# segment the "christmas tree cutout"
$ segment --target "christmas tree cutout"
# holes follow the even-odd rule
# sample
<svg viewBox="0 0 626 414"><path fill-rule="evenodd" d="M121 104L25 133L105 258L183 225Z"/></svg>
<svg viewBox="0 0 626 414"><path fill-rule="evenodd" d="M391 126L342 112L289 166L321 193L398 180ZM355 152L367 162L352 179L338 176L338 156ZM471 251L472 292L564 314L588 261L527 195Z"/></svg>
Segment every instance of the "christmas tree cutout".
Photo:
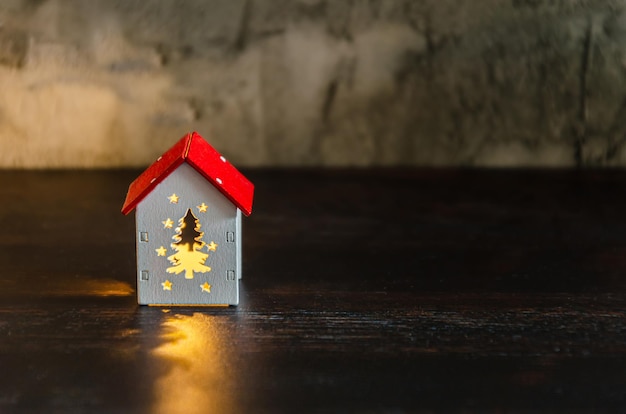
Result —
<svg viewBox="0 0 626 414"><path fill-rule="evenodd" d="M176 241L170 245L177 253L166 258L174 265L166 269L167 273L181 274L184 270L186 279L193 279L194 272L201 273L211 272L211 268L204 265L209 255L200 251L206 245L202 240L203 234L200 230L201 225L190 209L188 209L186 215L179 220L179 226L176 230L177 234L172 237Z"/></svg>

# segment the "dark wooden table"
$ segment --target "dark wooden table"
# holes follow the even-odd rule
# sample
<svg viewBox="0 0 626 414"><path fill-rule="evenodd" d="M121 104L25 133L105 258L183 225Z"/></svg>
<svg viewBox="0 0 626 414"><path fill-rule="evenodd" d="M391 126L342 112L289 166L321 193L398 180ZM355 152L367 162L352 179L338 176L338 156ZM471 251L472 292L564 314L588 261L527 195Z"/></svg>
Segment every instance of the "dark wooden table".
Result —
<svg viewBox="0 0 626 414"><path fill-rule="evenodd" d="M508 411L626 411L626 172L614 171L339 170L335 171L245 171L256 186L255 212L244 223L244 271L242 303L238 308L155 308L135 305L134 218L119 213L128 184L140 171L0 172L0 412L85 413L391 412Z"/></svg>

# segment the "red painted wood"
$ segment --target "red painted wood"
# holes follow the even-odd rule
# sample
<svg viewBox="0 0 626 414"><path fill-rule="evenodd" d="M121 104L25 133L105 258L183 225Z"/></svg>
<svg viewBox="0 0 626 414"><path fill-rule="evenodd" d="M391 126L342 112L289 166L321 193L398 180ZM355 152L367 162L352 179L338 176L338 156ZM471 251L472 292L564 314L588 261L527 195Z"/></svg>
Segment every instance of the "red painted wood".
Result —
<svg viewBox="0 0 626 414"><path fill-rule="evenodd" d="M201 137L195 131L191 137L186 162L193 167L216 187L234 204L247 216L251 215L252 208L254 187L252 183L248 180L229 162Z"/></svg>
<svg viewBox="0 0 626 414"><path fill-rule="evenodd" d="M181 139L138 177L129 187L126 199L122 208L122 213L127 214L162 181L179 166L185 161L194 168L247 216L251 215L254 190L254 185L206 141L196 132L192 132Z"/></svg>
<svg viewBox="0 0 626 414"><path fill-rule="evenodd" d="M136 179L130 184L126 198L122 210L123 215L131 212L141 200L147 196L158 184L179 166L181 165L184 159L187 137L181 139L157 160Z"/></svg>

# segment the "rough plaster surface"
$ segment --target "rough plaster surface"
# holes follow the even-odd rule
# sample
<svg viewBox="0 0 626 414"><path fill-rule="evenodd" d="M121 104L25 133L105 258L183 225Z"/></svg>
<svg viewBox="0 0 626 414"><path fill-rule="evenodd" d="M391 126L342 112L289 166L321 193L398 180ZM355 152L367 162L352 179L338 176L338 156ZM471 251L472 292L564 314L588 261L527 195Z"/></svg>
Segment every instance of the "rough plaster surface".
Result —
<svg viewBox="0 0 626 414"><path fill-rule="evenodd" d="M588 0L93 0L1 0L0 9L0 167L37 167L146 165L186 132L196 129L237 165L398 165L565 166L626 165L626 1Z"/></svg>

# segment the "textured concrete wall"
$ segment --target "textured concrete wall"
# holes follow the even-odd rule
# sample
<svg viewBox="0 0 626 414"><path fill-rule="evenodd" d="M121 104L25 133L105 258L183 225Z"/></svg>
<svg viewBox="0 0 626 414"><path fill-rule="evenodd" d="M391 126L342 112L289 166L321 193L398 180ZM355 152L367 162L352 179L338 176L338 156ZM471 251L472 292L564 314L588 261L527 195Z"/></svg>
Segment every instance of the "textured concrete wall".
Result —
<svg viewBox="0 0 626 414"><path fill-rule="evenodd" d="M0 9L0 167L93 166L143 165L151 161L187 131L197 130L238 165L458 165L539 166L626 165L626 1L596 0L39 0L1 0Z"/></svg>

